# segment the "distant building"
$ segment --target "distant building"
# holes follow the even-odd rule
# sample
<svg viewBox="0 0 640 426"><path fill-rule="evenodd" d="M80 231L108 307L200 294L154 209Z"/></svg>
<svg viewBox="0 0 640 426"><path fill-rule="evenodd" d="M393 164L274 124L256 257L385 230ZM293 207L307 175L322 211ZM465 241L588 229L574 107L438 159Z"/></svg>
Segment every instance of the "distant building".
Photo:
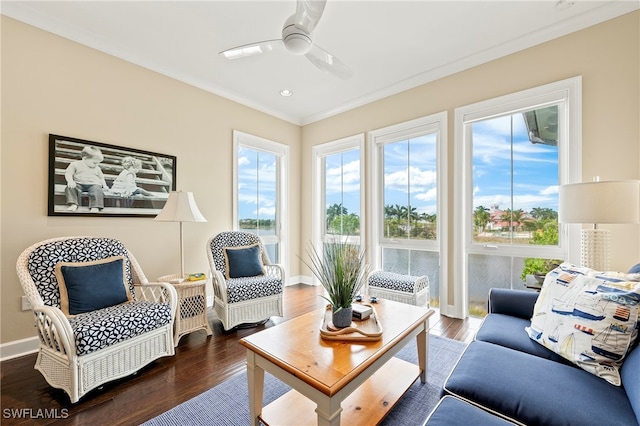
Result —
<svg viewBox="0 0 640 426"><path fill-rule="evenodd" d="M505 211L500 209L498 204L491 204L489 211L489 221L485 227L485 231L499 231L508 230L510 226L510 222L503 219ZM527 212L525 212L522 217L522 221L514 222L514 229L523 228L525 220L531 220L534 218Z"/></svg>

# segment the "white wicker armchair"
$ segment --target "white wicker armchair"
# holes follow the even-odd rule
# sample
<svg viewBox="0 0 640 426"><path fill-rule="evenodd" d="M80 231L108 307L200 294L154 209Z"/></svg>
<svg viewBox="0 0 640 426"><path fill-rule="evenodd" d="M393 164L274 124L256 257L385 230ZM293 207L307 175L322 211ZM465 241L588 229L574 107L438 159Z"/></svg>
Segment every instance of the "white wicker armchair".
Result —
<svg viewBox="0 0 640 426"><path fill-rule="evenodd" d="M274 316L283 316L283 296L284 274L283 268L279 265L271 264L267 253L259 237L251 233L236 231L227 231L214 236L207 241L206 248L207 255L212 273L212 282L215 296L214 308L226 331L238 325L259 322ZM245 247L258 244L264 271L263 275L236 278L226 278L227 268L225 258L224 249L231 247Z"/></svg>
<svg viewBox="0 0 640 426"><path fill-rule="evenodd" d="M24 291L33 309L40 343L35 369L39 370L50 385L63 390L69 395L71 403L75 403L88 392L107 382L130 375L157 358L174 355L173 328L177 302L176 290L168 283L149 283L135 258L118 240L95 237L64 237L42 241L26 249L17 259L17 273ZM67 316L61 309L61 298L60 289L54 270L57 262L88 262L109 258L113 256L124 256L125 284L133 297L132 301L80 314Z"/></svg>

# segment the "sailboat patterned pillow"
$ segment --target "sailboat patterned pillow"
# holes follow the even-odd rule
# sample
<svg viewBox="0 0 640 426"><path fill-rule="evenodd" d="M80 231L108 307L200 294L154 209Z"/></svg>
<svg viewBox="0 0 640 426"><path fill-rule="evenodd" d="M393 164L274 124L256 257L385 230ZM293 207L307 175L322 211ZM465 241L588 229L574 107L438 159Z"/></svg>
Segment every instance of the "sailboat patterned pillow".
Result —
<svg viewBox="0 0 640 426"><path fill-rule="evenodd" d="M640 274L628 274L612 272L600 272L587 268L575 266L569 263L564 263L547 274L540 294L535 305L530 327L525 328L530 338L541 344L585 370L602 378L615 385L620 386L619 369L629 349L633 344L638 334L638 304L640 300Z"/></svg>

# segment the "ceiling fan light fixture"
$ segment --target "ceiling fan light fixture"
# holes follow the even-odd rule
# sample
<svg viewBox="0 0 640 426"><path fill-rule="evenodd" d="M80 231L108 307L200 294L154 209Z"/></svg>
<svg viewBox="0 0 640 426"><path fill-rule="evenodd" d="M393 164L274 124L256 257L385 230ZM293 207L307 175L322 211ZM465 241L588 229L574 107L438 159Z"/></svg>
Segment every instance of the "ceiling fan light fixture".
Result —
<svg viewBox="0 0 640 426"><path fill-rule="evenodd" d="M295 13L286 20L282 30L282 41L287 50L292 53L298 55L302 55L308 52L312 46L312 41L310 35L300 28L295 25Z"/></svg>
<svg viewBox="0 0 640 426"><path fill-rule="evenodd" d="M229 49L220 53L227 59L235 59L245 57L252 56L272 50L271 46L250 45L246 46L242 46L234 49Z"/></svg>
<svg viewBox="0 0 640 426"><path fill-rule="evenodd" d="M298 55L302 55L306 53L311 49L312 43L310 38L305 34L298 32L293 32L282 39L287 50L292 53Z"/></svg>
<svg viewBox="0 0 640 426"><path fill-rule="evenodd" d="M317 45L313 44L312 34L322 15L327 0L297 0L296 13L290 16L285 22L282 28L281 39L266 40L238 46L219 53L228 59L234 59L256 55L274 50L281 50L283 46L288 53L306 57L315 67L324 72L345 80L350 78L353 73L344 63ZM281 92L281 96L287 96L287 92Z"/></svg>

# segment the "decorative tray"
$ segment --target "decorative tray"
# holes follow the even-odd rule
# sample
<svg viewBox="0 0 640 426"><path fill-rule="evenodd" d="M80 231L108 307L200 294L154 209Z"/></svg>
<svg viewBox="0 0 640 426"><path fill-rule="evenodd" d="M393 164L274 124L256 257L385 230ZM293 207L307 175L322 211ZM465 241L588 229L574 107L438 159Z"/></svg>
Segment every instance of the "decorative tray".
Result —
<svg viewBox="0 0 640 426"><path fill-rule="evenodd" d="M156 281L169 283L175 286L196 286L201 285L206 281L206 277L198 279L190 279L190 274L181 275L177 274L172 275L167 275L159 277Z"/></svg>
<svg viewBox="0 0 640 426"><path fill-rule="evenodd" d="M381 339L383 330L374 307L368 304L362 304L365 306L371 307L373 312L366 320L353 320L350 326L342 329L335 327L332 322L332 313L331 306L327 304L320 328L321 338L328 340L357 341L363 342L372 341L377 341Z"/></svg>

